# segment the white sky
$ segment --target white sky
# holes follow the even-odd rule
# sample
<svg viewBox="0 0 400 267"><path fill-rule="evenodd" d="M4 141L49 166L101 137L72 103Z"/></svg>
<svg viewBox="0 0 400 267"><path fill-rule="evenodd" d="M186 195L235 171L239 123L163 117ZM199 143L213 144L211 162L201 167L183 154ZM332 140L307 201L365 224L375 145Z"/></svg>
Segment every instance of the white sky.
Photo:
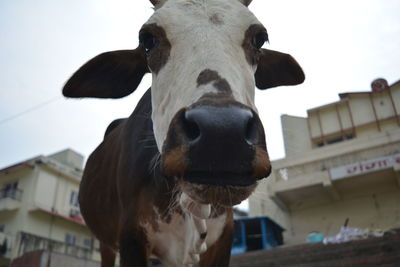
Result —
<svg viewBox="0 0 400 267"><path fill-rule="evenodd" d="M0 169L40 154L46 155L69 147L87 156L101 141L107 125L114 119L128 116L133 110L138 99L150 85L150 75L146 76L139 89L131 96L118 100L104 100L86 99L82 100L64 99L61 95L61 88L70 75L87 60L104 51L136 48L139 28L153 12L149 0L35 0L0 1ZM276 1L254 0L250 7L269 32L270 44L265 47L292 54L302 66L306 74L306 83L295 87L283 87L257 92L257 105L266 130L268 150L272 159L284 157L280 120L282 114L305 116L307 109L338 100L337 94L341 92L369 90L371 81L378 77L385 77L391 84L400 79L400 0L343 0L329 1L307 0L282 0ZM54 101L8 121L4 120L49 100Z"/></svg>

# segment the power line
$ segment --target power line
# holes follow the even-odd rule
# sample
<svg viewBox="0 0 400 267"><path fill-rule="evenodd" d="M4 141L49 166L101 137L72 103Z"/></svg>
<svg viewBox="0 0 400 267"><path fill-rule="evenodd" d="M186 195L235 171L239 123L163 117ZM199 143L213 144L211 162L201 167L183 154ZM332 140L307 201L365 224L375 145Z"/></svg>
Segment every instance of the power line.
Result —
<svg viewBox="0 0 400 267"><path fill-rule="evenodd" d="M43 102L36 105L23 111L8 117L1 120L0 121L0 125L4 123L17 118L21 116L36 110L41 108L54 102L62 98L61 96L57 96L55 97Z"/></svg>

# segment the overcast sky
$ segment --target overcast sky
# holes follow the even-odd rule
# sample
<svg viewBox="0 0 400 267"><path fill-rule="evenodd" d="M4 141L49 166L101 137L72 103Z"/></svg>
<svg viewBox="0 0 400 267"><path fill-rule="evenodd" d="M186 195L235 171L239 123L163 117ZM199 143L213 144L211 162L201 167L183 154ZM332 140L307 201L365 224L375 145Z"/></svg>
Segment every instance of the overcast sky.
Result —
<svg viewBox="0 0 400 267"><path fill-rule="evenodd" d="M136 48L139 28L153 12L149 0L4 0L0 4L0 169L40 154L46 155L69 147L86 156L101 142L105 128L114 119L128 116L133 110L138 99L150 85L150 75L146 76L139 89L134 94L121 100L65 99L61 96L61 88L70 75L87 60L104 51ZM378 77L386 78L391 84L400 79L400 0L339 0L331 1L309 0L279 0L272 1L254 0L250 8L269 31L270 44L265 47L292 54L302 66L306 74L306 83L295 87L283 87L257 92L256 101L266 130L268 150L272 159L284 157L280 120L282 114L305 116L308 109L338 100L338 93L369 90L371 81Z"/></svg>

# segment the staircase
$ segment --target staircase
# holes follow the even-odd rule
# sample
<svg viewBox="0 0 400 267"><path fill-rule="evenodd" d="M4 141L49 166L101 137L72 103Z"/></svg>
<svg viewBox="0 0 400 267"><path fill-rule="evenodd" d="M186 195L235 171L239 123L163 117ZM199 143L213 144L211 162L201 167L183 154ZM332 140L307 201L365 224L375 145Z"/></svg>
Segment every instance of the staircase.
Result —
<svg viewBox="0 0 400 267"><path fill-rule="evenodd" d="M313 244L306 244L284 247L280 247L270 250L257 251L239 255L232 256L230 267L243 267L247 266L252 267L310 266L322 267L333 266L400 266L400 229L387 233L382 237L378 237L358 240L340 244L331 244L325 245L321 243Z"/></svg>

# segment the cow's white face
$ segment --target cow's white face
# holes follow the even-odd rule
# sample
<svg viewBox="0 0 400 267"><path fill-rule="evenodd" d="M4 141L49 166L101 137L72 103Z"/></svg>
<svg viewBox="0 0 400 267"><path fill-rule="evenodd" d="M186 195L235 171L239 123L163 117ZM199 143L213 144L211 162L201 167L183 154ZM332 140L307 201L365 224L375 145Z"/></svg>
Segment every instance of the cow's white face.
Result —
<svg viewBox="0 0 400 267"><path fill-rule="evenodd" d="M282 85L294 85L303 82L304 74L297 62L289 55L261 48L268 37L266 30L247 7L251 0L150 0L156 7L154 14L143 26L139 34L140 44L137 49L114 51L101 54L87 62L68 80L63 90L64 95L70 97L85 97L118 98L128 95L136 89L145 73L152 72L151 98L153 131L158 150L161 155L161 169L166 177L176 179L181 190L197 203L206 204L212 203L229 206L236 204L248 197L256 185L258 180L269 175L271 166L268 157L263 126L254 105L254 96L255 86L261 90ZM137 115L134 111L129 122L134 123ZM142 126L134 124L124 130L135 129ZM143 145L137 140L131 140L138 146Z"/></svg>
<svg viewBox="0 0 400 267"><path fill-rule="evenodd" d="M257 66L247 60L243 45L246 35L252 25L257 25L257 31L252 34L267 33L261 24L245 5L237 0L169 0L158 9L142 28L141 35L145 38L154 38L158 44L148 52L148 58L153 59L149 61L149 67L152 71L152 103L153 111L152 115L155 138L159 149L161 151L172 119L179 110L195 103L204 95L210 93L219 93L224 89L231 90L232 98L237 101L255 110L254 99L255 84L254 75ZM198 82L200 74L208 71L208 75L215 75L214 80L206 81L202 84ZM218 78L224 82L215 83Z"/></svg>

